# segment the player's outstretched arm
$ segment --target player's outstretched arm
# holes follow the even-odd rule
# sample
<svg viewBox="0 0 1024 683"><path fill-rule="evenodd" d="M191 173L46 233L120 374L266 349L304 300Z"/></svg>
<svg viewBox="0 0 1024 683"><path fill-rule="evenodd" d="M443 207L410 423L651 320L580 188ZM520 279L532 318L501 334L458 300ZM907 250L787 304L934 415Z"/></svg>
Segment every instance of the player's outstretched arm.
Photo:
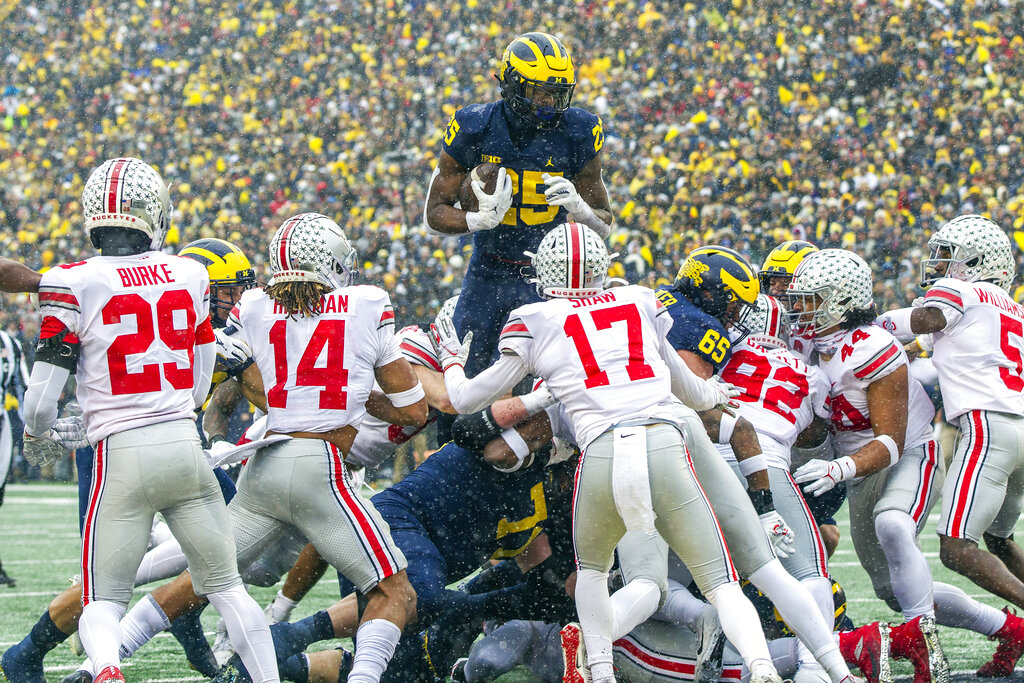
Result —
<svg viewBox="0 0 1024 683"><path fill-rule="evenodd" d="M20 293L25 292L34 293L38 291L41 274L14 260L0 257L0 291L10 293Z"/></svg>
<svg viewBox="0 0 1024 683"><path fill-rule="evenodd" d="M447 366L444 375L449 397L454 408L460 413L472 413L483 409L508 392L528 374L524 363L518 355L506 352L502 354L496 363L472 379L466 378L462 364L454 363Z"/></svg>

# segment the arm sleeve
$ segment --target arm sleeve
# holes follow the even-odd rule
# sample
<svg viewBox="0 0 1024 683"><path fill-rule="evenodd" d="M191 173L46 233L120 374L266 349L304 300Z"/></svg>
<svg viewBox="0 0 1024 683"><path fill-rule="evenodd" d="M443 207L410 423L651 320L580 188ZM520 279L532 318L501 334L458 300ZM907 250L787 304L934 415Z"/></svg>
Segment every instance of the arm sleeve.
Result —
<svg viewBox="0 0 1024 683"><path fill-rule="evenodd" d="M32 436L43 436L48 433L57 417L59 400L70 374L70 370L37 360L33 367L25 395L23 408L26 433Z"/></svg>
<svg viewBox="0 0 1024 683"><path fill-rule="evenodd" d="M522 379L528 374L526 366L519 355L504 352L496 363L472 379L467 379L461 366L453 365L444 375L449 398L456 411L460 413L471 413L481 410L508 392Z"/></svg>

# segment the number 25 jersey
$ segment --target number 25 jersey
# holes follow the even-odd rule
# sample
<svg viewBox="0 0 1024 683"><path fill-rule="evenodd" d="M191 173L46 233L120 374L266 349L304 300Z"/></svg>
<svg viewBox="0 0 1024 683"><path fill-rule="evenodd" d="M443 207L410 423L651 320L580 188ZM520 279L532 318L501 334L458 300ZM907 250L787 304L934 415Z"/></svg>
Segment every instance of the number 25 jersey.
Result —
<svg viewBox="0 0 1024 683"><path fill-rule="evenodd" d="M530 372L545 379L551 392L565 407L571 419L581 449L616 423L631 419L650 418L674 422L669 369L661 355L662 342L672 323L666 309L659 304L652 290L639 286L625 286L610 289L587 299L552 299L519 307L512 312L499 340L499 350L517 353Z"/></svg>
<svg viewBox="0 0 1024 683"><path fill-rule="evenodd" d="M311 317L291 316L261 289L246 291L233 311L229 324L237 327L252 351L254 361L262 377L267 398L268 430L281 433L300 431L324 433L349 425L358 427L365 414L365 403L374 384L374 369L400 359L402 355L394 334L394 315L388 294L377 286L360 285L336 289L321 298L321 314Z"/></svg>
<svg viewBox="0 0 1024 683"><path fill-rule="evenodd" d="M944 315L947 324L943 331L934 334L934 363L938 373L946 419L950 421L971 410L988 410L1017 415L1024 415L1024 380L1022 376L1022 359L1024 355L1024 307L1011 299L1001 287L987 282L967 282L943 277L926 292L924 306L938 308Z"/></svg>
<svg viewBox="0 0 1024 683"><path fill-rule="evenodd" d="M206 268L191 259L154 252L122 257L97 256L82 262L60 266L46 272L40 281L39 300L45 328L48 318L55 318L80 342L76 374L78 397L89 441L96 443L115 432L183 418L195 419L192 391L194 383L193 368L195 346L215 341L209 319L209 280Z"/></svg>

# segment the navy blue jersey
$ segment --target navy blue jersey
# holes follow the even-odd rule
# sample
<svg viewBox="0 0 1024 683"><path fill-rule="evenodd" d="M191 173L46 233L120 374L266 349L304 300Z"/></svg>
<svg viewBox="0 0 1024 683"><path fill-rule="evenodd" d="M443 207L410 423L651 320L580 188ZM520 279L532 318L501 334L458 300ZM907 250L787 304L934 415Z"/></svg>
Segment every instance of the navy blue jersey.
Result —
<svg viewBox="0 0 1024 683"><path fill-rule="evenodd" d="M537 132L517 145L513 140L503 102L470 105L456 112L448 124L443 141L443 150L468 170L486 162L498 164L506 169L513 182L513 205L498 228L474 233L474 251L510 261L525 263L524 250L535 251L544 235L553 227L565 220L567 213L564 208L548 205L544 196L543 174L562 175L571 180L597 155L603 145L604 137L601 121L597 116L579 108L569 108L555 128Z"/></svg>
<svg viewBox="0 0 1024 683"><path fill-rule="evenodd" d="M697 307L677 290L667 286L661 286L656 291L657 298L668 310L673 320L673 325L668 335L668 339L674 349L692 352L712 365L717 372L725 365L731 354L731 344L727 331L720 321Z"/></svg>
<svg viewBox="0 0 1024 683"><path fill-rule="evenodd" d="M427 533L445 560L450 577L459 578L475 570L486 560L515 556L542 531L548 521L548 502L545 497L545 471L539 464L510 475L498 472L475 454L449 442L401 481L372 497L372 502L391 525L395 514L407 518L411 514Z"/></svg>

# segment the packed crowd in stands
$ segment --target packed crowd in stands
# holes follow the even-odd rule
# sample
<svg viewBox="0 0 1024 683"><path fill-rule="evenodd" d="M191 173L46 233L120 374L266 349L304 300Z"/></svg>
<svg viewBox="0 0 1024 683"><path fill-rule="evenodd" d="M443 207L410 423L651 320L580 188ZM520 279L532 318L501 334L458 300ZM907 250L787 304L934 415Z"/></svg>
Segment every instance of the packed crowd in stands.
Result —
<svg viewBox="0 0 1024 683"><path fill-rule="evenodd" d="M41 269L89 255L78 200L87 171L107 156L136 155L156 165L171 186L176 213L168 247L175 249L198 237L217 236L237 242L263 271L265 241L285 216L316 210L337 219L360 250L364 277L391 290L401 323L423 322L460 286L469 240L428 235L420 225L426 186L448 117L463 104L499 98L492 73L508 40L527 29L559 34L574 56L579 82L573 104L601 114L605 128L604 175L618 223L610 241L621 255L617 273L648 285L672 276L685 253L704 242L727 243L759 263L776 242L797 237L858 250L877 270L878 303L903 306L920 293L915 285L928 234L938 223L962 212L986 213L1024 245L1024 145L1024 4L1002 2L741 0L713 2L444 2L417 0L291 0L258 4L208 0L138 2L42 0L0 8L0 253ZM2 324L30 339L36 332L31 301L8 297Z"/></svg>

